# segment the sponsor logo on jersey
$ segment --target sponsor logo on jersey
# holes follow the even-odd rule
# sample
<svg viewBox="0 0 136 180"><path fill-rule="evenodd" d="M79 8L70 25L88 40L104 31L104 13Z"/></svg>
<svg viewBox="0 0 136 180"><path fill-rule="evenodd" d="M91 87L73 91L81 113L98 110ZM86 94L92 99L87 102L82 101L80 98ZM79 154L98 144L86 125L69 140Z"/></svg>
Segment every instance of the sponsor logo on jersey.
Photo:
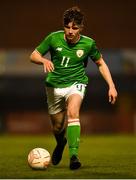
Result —
<svg viewBox="0 0 136 180"><path fill-rule="evenodd" d="M82 50L77 50L76 53L78 57L82 57L84 53L84 51Z"/></svg>
<svg viewBox="0 0 136 180"><path fill-rule="evenodd" d="M63 48L59 47L55 50L60 51L62 51L62 49Z"/></svg>

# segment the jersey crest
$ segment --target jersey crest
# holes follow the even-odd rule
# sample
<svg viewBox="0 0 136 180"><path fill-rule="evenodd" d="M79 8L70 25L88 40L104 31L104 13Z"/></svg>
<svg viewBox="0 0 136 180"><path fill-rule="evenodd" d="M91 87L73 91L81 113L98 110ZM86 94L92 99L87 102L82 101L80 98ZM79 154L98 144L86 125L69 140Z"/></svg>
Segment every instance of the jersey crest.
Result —
<svg viewBox="0 0 136 180"><path fill-rule="evenodd" d="M77 50L76 53L79 58L83 56L84 52L83 50Z"/></svg>

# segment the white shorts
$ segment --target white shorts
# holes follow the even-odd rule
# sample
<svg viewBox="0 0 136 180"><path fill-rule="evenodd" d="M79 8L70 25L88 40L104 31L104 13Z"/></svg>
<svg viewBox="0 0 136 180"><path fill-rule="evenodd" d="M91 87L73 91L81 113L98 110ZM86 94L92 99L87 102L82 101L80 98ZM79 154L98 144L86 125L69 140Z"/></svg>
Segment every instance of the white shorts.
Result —
<svg viewBox="0 0 136 180"><path fill-rule="evenodd" d="M79 94L83 100L84 97L86 88L86 84L77 83L79 84L74 84L68 87L64 88L60 88L46 87L46 91L48 107L49 114L55 114L59 112L64 111L66 108L66 102L69 96L73 94Z"/></svg>

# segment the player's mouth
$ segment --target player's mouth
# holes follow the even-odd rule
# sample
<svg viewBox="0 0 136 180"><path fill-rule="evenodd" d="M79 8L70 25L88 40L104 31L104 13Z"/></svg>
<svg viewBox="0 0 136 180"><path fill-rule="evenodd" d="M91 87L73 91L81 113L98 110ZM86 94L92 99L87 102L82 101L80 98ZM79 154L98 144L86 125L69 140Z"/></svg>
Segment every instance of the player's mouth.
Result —
<svg viewBox="0 0 136 180"><path fill-rule="evenodd" d="M74 35L69 35L68 34L67 39L73 39L74 37Z"/></svg>

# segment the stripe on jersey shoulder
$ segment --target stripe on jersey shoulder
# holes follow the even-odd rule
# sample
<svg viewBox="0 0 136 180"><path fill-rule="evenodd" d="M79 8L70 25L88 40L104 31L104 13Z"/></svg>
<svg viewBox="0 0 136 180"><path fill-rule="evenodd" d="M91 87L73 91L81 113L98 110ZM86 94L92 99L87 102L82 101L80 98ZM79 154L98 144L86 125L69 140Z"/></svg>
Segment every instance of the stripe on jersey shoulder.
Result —
<svg viewBox="0 0 136 180"><path fill-rule="evenodd" d="M89 40L93 40L93 39L87 36L83 35L81 35L82 37L88 39Z"/></svg>
<svg viewBox="0 0 136 180"><path fill-rule="evenodd" d="M51 34L55 34L64 32L64 30L60 30L56 31L51 33Z"/></svg>

